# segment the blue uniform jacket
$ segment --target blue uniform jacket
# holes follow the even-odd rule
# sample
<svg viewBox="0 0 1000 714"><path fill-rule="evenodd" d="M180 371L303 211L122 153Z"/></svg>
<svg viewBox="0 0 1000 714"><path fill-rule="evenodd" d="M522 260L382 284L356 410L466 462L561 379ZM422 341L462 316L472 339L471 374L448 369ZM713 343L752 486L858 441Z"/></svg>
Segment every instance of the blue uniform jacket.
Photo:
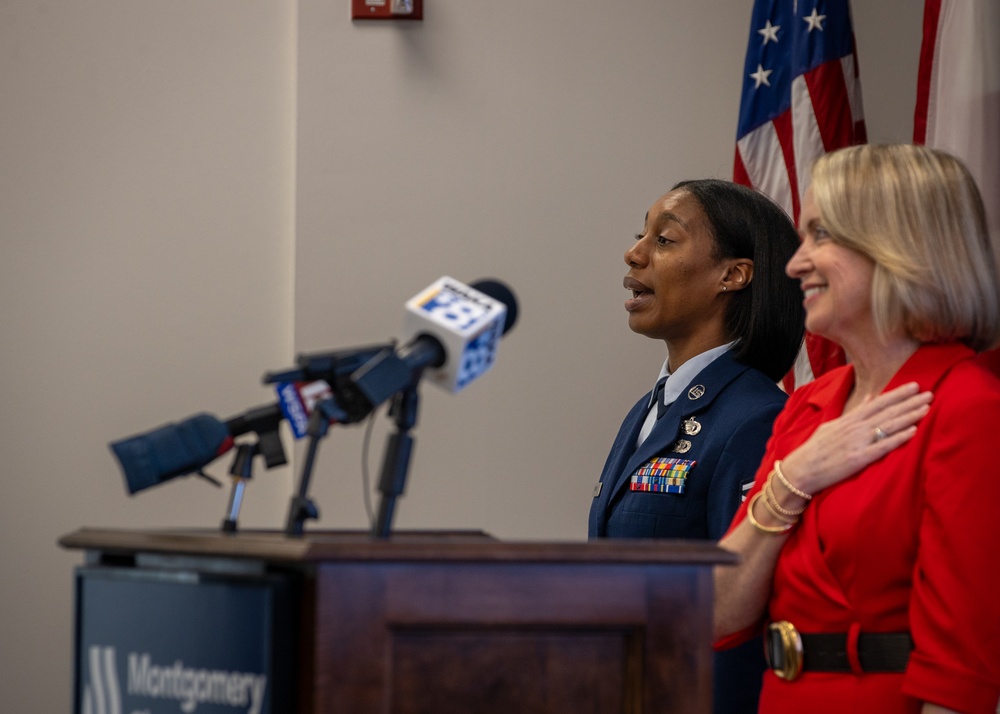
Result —
<svg viewBox="0 0 1000 714"><path fill-rule="evenodd" d="M607 458L590 510L589 537L719 539L724 535L759 466L774 420L788 397L765 374L735 361L730 350L719 357L693 378L688 389L675 400L637 451L634 446L647 411L650 393L638 401L625 418ZM657 457L694 463L689 466L682 494L630 490L631 477Z"/></svg>
<svg viewBox="0 0 1000 714"><path fill-rule="evenodd" d="M720 539L727 530L744 494L748 491L764 453L774 420L788 397L764 373L737 362L728 350L697 374L657 423L638 451L634 447L647 412L650 396L648 392L628 413L613 444L594 494L588 527L589 537ZM718 714L748 714L755 712L764 668L762 641L758 638L736 648L715 654L714 711ZM633 474L641 481L641 469L665 463L655 459L670 459L687 469L682 493L631 490Z"/></svg>

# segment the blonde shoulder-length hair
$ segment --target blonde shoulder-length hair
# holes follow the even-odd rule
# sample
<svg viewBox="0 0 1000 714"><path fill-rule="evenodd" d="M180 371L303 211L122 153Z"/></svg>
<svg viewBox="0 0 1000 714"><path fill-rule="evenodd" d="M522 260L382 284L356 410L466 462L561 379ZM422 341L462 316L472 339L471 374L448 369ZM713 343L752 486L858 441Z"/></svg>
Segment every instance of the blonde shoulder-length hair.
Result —
<svg viewBox="0 0 1000 714"><path fill-rule="evenodd" d="M982 198L967 168L952 155L920 145L860 145L825 154L813 166L811 187L816 206L834 240L870 258L875 263L872 287L872 310L876 327L882 335L896 334L901 328L906 335L923 342L961 341L978 351L994 346L1000 336L1000 298L996 261L989 239Z"/></svg>

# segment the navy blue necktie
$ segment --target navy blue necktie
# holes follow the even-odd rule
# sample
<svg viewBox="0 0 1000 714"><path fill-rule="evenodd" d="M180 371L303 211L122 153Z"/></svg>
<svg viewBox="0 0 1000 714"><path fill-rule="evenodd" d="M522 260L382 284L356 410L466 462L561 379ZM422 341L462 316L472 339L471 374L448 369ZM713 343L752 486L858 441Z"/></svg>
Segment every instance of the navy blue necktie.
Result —
<svg viewBox="0 0 1000 714"><path fill-rule="evenodd" d="M664 376L657 381L654 391L654 398L656 402L657 412L657 419L661 418L667 411L667 407L664 403L663 396L666 382L668 377Z"/></svg>

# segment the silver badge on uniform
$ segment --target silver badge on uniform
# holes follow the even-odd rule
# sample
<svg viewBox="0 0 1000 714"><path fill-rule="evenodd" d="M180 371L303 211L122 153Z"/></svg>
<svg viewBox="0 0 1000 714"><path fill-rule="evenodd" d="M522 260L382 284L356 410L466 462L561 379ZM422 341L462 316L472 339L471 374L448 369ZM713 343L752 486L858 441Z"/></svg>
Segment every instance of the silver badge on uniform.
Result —
<svg viewBox="0 0 1000 714"><path fill-rule="evenodd" d="M603 481L598 481L594 488L593 494L593 498L597 498L600 494L602 489Z"/></svg>
<svg viewBox="0 0 1000 714"><path fill-rule="evenodd" d="M702 425L697 421L695 417L690 417L683 422L682 425L683 432L687 435L692 436L697 434L701 431Z"/></svg>
<svg viewBox="0 0 1000 714"><path fill-rule="evenodd" d="M688 398L691 400L696 400L701 398L705 394L706 390L704 386L699 384L694 386L689 389L688 394Z"/></svg>
<svg viewBox="0 0 1000 714"><path fill-rule="evenodd" d="M685 453L689 451L692 447L692 443L688 440L684 439L679 439L673 446L673 451L679 453Z"/></svg>

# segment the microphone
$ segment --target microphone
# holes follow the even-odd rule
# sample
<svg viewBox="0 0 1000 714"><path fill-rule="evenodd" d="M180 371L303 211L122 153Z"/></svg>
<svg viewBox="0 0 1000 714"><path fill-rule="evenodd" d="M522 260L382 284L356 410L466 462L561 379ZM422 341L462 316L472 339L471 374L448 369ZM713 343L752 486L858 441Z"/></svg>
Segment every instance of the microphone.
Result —
<svg viewBox="0 0 1000 714"><path fill-rule="evenodd" d="M289 381L281 382L276 385L276 391L281 408L290 426L295 439L300 439L307 433L309 417L315 410L317 404L323 400L332 398L333 392L328 382L323 379L309 382L297 381Z"/></svg>
<svg viewBox="0 0 1000 714"><path fill-rule="evenodd" d="M291 428L295 438L299 439L307 433L309 418L319 405L324 406L329 413L331 424L337 421L350 422L350 418L337 408L330 382L337 382L355 371L382 351L393 348L388 344L298 356L299 367L286 370L266 373L262 379L265 384L274 383L280 407Z"/></svg>
<svg viewBox="0 0 1000 714"><path fill-rule="evenodd" d="M491 368L495 362L500 337L512 328L517 319L518 305L512 291L500 281L489 279L466 285L450 277L442 277L406 303L404 330L406 342L397 352L394 343L309 355L298 355L298 368L265 374L264 383L278 383L279 397L293 426L308 420L310 401L302 392L307 389L323 394L323 386L305 386L308 382L322 381L333 393L323 402L328 405L335 402L336 420L346 424L361 421L376 407L406 387L415 384L427 369L431 382L452 392L460 391Z"/></svg>
<svg viewBox="0 0 1000 714"><path fill-rule="evenodd" d="M232 448L237 437L252 431L258 432L260 450L269 469L287 463L278 432L278 426L284 415L278 403L250 410L225 422L208 413L200 413L176 423L168 423L149 432L132 436L109 444L121 467L130 495L177 477L197 472Z"/></svg>
<svg viewBox="0 0 1000 714"><path fill-rule="evenodd" d="M495 362L500 338L512 328L518 317L518 305L513 293L505 284L493 279L482 280L466 285L450 277L443 277L406 303L403 338L411 340L400 352L400 357L415 369L430 367L428 376L433 383L454 393L459 392L490 369Z"/></svg>
<svg viewBox="0 0 1000 714"><path fill-rule="evenodd" d="M468 286L450 277L442 277L407 303L403 330L411 339L397 352L390 346L379 351L361 367L345 378L335 381L334 391L338 405L356 422L386 400L408 387L415 386L428 367L434 384L457 393L492 367L501 335L512 326L516 316L516 300L509 289L503 288L511 306L477 289L478 283ZM489 290L501 284L489 280ZM508 312L514 318L507 323Z"/></svg>

